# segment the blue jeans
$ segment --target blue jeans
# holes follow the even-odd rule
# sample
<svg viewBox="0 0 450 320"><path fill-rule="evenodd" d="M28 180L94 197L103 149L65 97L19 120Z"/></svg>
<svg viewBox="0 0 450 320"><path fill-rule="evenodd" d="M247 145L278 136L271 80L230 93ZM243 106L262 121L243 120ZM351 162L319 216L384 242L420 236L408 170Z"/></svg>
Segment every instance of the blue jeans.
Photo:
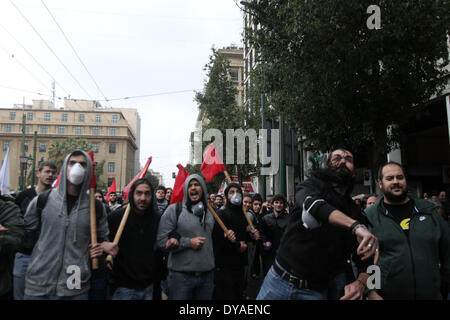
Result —
<svg viewBox="0 0 450 320"><path fill-rule="evenodd" d="M298 289L293 287L289 282L282 279L275 271L273 267L271 267L268 272L265 278L262 286L256 299L259 300L326 300L326 290L323 292L314 291L309 289Z"/></svg>
<svg viewBox="0 0 450 320"><path fill-rule="evenodd" d="M347 278L345 273L341 273L335 276L335 278L329 282L328 286L327 297L328 295L328 300L338 300L345 295L345 287L347 284Z"/></svg>
<svg viewBox="0 0 450 320"><path fill-rule="evenodd" d="M85 293L73 296L30 296L24 295L24 300L88 300L88 292Z"/></svg>
<svg viewBox="0 0 450 320"><path fill-rule="evenodd" d="M13 292L14 300L24 300L25 282L26 272L28 267L29 261L31 256L21 253L16 253L14 262L13 275Z"/></svg>
<svg viewBox="0 0 450 320"><path fill-rule="evenodd" d="M214 271L200 273L196 275L173 271L169 271L168 278L169 300L211 300L213 295L214 287Z"/></svg>
<svg viewBox="0 0 450 320"><path fill-rule="evenodd" d="M121 287L117 288L114 293L112 297L112 300L152 300L153 298L153 284L150 285L142 290L128 289L130 288Z"/></svg>

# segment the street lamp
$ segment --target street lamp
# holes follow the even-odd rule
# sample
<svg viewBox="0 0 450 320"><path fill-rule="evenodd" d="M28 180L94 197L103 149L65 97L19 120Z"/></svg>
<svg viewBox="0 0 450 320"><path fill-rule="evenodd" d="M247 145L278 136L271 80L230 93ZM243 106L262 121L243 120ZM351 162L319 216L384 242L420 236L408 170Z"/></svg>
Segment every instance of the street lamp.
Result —
<svg viewBox="0 0 450 320"><path fill-rule="evenodd" d="M20 157L21 175L21 191L25 190L26 187L26 183L27 169L32 163L33 159L31 156L21 155Z"/></svg>

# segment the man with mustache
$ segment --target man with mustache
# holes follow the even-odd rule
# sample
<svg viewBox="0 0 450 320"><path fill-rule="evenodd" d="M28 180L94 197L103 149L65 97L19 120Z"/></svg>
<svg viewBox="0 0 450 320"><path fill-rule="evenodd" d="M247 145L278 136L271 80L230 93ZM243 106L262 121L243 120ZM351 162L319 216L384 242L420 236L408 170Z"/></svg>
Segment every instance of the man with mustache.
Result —
<svg viewBox="0 0 450 320"><path fill-rule="evenodd" d="M348 266L347 262L352 252L359 270L365 270L365 265L355 257L362 256L363 261L375 254L375 264L378 257L378 239L357 219L362 219L360 211L351 199L350 194L353 184L354 170L353 157L352 153L344 149L337 149L330 154L325 169L319 169L308 179L299 184L296 194L295 208L291 214L277 253L275 261L268 273L258 295L257 300L322 300L328 297L346 299L360 299L365 291L365 287L369 274L360 272L358 279L345 286L350 281L345 277Z"/></svg>
<svg viewBox="0 0 450 320"><path fill-rule="evenodd" d="M214 218L207 208L207 189L204 179L196 173L188 177L184 184L184 197L178 212L176 203L169 206L161 217L157 238L159 247L169 252L168 263L168 273L169 300L211 300L214 287L213 274L215 265L214 260L212 233L214 226Z"/></svg>
<svg viewBox="0 0 450 320"><path fill-rule="evenodd" d="M450 237L448 227L437 211L436 206L426 200L414 198L407 193L407 181L403 168L397 162L388 162L381 167L378 174L378 183L383 195L370 207L364 210L369 222L369 228L379 239L381 248L379 264L381 273L381 289L369 291L369 299L405 299L409 300L424 299L442 299L440 291L440 281L441 277L448 283L450 279Z"/></svg>

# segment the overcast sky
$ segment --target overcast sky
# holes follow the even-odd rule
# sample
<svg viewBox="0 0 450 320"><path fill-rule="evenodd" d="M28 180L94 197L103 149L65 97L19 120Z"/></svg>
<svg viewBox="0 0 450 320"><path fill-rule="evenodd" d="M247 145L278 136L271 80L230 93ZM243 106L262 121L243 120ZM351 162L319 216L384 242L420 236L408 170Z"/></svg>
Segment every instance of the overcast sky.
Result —
<svg viewBox="0 0 450 320"><path fill-rule="evenodd" d="M73 98L101 100L153 94L190 90L202 90L206 76L204 68L213 47L220 48L233 44L242 46L242 15L233 0L119 0L0 0L0 108L11 107L15 104L21 104L24 96L26 104L31 104L33 99L49 99L53 77L56 82L57 107L63 107L62 98L69 95ZM198 108L194 100L194 91L159 95L144 98L101 102L104 106L137 108L142 121L140 162L142 166L150 155L154 158L150 168L162 173L166 186L173 185L172 172L177 172L176 163L185 165L189 159L189 135L194 129ZM49 10L73 46L101 90L95 84L78 59L50 14ZM33 28L42 36L42 40Z"/></svg>

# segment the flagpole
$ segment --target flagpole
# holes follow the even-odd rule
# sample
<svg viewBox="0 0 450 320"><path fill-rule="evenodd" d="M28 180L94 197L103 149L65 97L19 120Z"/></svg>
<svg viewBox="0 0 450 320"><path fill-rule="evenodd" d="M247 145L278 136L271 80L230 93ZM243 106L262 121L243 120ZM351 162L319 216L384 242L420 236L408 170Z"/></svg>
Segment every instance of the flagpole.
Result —
<svg viewBox="0 0 450 320"><path fill-rule="evenodd" d="M93 152L88 152L92 163L92 174L91 183L89 189L90 211L90 226L91 240L91 244L93 245L97 244L97 232L96 219L95 196L95 186L96 182L95 175L95 165ZM92 258L92 269L97 270L99 266L98 258Z"/></svg>

